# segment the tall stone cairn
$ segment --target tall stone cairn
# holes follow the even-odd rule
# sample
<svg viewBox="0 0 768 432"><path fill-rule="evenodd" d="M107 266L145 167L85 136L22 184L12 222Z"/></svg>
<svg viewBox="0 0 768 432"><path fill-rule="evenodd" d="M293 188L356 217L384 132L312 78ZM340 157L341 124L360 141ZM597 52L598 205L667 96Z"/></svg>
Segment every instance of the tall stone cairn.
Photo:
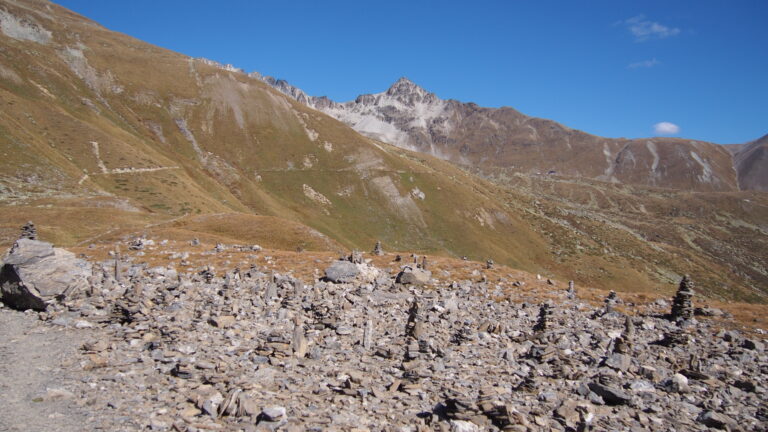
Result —
<svg viewBox="0 0 768 432"><path fill-rule="evenodd" d="M418 300L414 299L409 309L408 313L408 317L406 325L406 334L408 337L417 338L417 326L419 318L419 307Z"/></svg>
<svg viewBox="0 0 768 432"><path fill-rule="evenodd" d="M384 255L384 252L382 246L381 241L377 241L375 244L372 254L375 256L380 256Z"/></svg>
<svg viewBox="0 0 768 432"><path fill-rule="evenodd" d="M576 295L574 280L570 280L568 286L568 288L566 292L566 297L569 299L575 299Z"/></svg>
<svg viewBox="0 0 768 432"><path fill-rule="evenodd" d="M626 316L625 319L624 330L621 336L616 339L614 346L614 352L622 354L629 354L631 351L632 343L636 333L635 329L634 324L630 316Z"/></svg>
<svg viewBox="0 0 768 432"><path fill-rule="evenodd" d="M692 302L692 298L694 294L693 288L694 286L688 275L684 275L680 283L678 290L672 302L671 317L672 320L686 320L692 318L694 313L694 308Z"/></svg>
<svg viewBox="0 0 768 432"><path fill-rule="evenodd" d="M553 309L551 305L547 303L542 303L540 306L538 318L537 322L533 328L534 332L543 332L552 326L552 319Z"/></svg>
<svg viewBox="0 0 768 432"><path fill-rule="evenodd" d="M20 238L32 240L37 240L37 235L36 228L32 221L28 221L21 229Z"/></svg>

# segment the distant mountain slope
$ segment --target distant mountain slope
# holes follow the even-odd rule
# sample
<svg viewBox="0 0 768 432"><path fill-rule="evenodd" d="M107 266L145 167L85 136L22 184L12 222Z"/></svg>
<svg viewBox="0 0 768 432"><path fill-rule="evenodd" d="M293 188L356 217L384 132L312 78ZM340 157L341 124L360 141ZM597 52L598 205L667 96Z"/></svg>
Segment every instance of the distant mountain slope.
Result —
<svg viewBox="0 0 768 432"><path fill-rule="evenodd" d="M424 252L498 262L543 275L609 289L670 291L683 273L695 274L700 291L723 298L765 300L768 202L762 195L741 192L695 193L599 182L594 187L572 177L511 174L505 164L492 182L430 155L409 151L362 135L332 117L304 105L235 68L165 50L109 30L66 9L41 0L0 0L0 244L9 244L18 234L18 226L30 219L38 223L41 236L68 245L115 240L128 233L160 227L179 241L191 235L216 241L269 241L271 245L304 249L369 249L379 239L386 250ZM691 184L704 175L698 187L723 185L718 160L705 144L670 146L678 165L664 164L667 149L657 144L659 183L692 161L675 153L696 154L711 171L692 170ZM539 122L508 109L492 110L446 101L459 106L451 111L465 128L451 129L452 140L461 132L472 136L474 122L491 131L497 122L500 137L517 128L501 125L509 115L536 126ZM441 143L426 135L437 150L441 148L490 169L495 166L487 152L498 148L499 158L515 156L495 136L463 149L454 142ZM615 179L631 179L632 167L654 163L636 156L647 144L621 149L607 143ZM439 104L404 81L387 96L426 115ZM571 162L554 160L557 167L574 167L587 147L572 140ZM528 152L544 160L562 153L535 143ZM414 131L437 129L438 117L424 125L416 115L408 121ZM361 111L360 115L375 129L375 118ZM599 143L598 160L607 163ZM615 214L632 215L618 223ZM604 175L605 167L596 168L595 176ZM392 108L392 120L403 114ZM316 104L335 105L326 99Z"/></svg>
<svg viewBox="0 0 768 432"><path fill-rule="evenodd" d="M312 97L282 80L265 77L266 82L296 100L339 119L361 133L398 146L431 154L460 164L511 169L515 172L553 174L614 182L701 191L726 191L739 189L729 152L720 145L699 141L673 138L621 139L602 138L569 128L553 121L527 116L511 108L505 107L496 109L479 107L475 104L441 99L405 78L400 79L383 93L360 95L353 101L339 104L324 97Z"/></svg>
<svg viewBox="0 0 768 432"><path fill-rule="evenodd" d="M48 209L41 232L56 233L56 238L77 240L97 235L79 224L110 227L109 219L87 222L90 205L110 206L132 214L162 214L174 217L211 213L239 213L268 215L307 225L347 248L369 249L379 239L388 250L422 251L495 260L538 271L547 267L547 239L509 208L498 204L491 185L445 162L371 140L334 119L290 99L259 80L230 67L168 51L106 29L59 6L40 0L0 0L0 149L0 201L5 208L0 216L17 222L19 208L73 208L66 218L54 218ZM2 238L13 238L15 229L1 219ZM113 212L92 212L96 216L117 219Z"/></svg>
<svg viewBox="0 0 768 432"><path fill-rule="evenodd" d="M739 186L745 190L756 190L768 192L768 134L759 139L738 147L734 152L734 165L737 171L738 175Z"/></svg>

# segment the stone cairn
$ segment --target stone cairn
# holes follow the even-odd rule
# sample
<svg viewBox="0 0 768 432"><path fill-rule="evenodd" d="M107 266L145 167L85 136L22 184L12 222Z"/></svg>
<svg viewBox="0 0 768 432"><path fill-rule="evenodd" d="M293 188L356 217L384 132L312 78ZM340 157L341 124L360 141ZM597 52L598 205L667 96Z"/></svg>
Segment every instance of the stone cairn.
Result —
<svg viewBox="0 0 768 432"><path fill-rule="evenodd" d="M142 237L136 237L130 242L129 243L129 247L128 245L129 250L139 251L144 249L145 245L145 239Z"/></svg>
<svg viewBox="0 0 768 432"><path fill-rule="evenodd" d="M681 329L682 328L677 327L667 332L665 332L663 337L660 341L656 342L656 344L669 347L687 345L690 343L690 338L688 334Z"/></svg>
<svg viewBox="0 0 768 432"><path fill-rule="evenodd" d="M213 268L210 266L206 266L206 268L199 272L199 274L207 284L211 284L213 280L215 277L215 273L213 272Z"/></svg>
<svg viewBox="0 0 768 432"><path fill-rule="evenodd" d="M381 241L377 241L375 244L372 254L375 256L380 256L384 255L384 252L382 246Z"/></svg>
<svg viewBox="0 0 768 432"><path fill-rule="evenodd" d="M575 281L571 280L568 285L568 290L567 288L566 295L567 299L571 300L575 299L576 295L575 289L574 282Z"/></svg>
<svg viewBox="0 0 768 432"><path fill-rule="evenodd" d="M352 250L351 254L346 258L346 260L355 264L362 264L364 261L362 252L357 250Z"/></svg>
<svg viewBox="0 0 768 432"><path fill-rule="evenodd" d="M542 303L539 309L539 313L537 322L533 328L534 332L540 333L545 331L552 326L552 320L553 310L552 306L548 303Z"/></svg>
<svg viewBox="0 0 768 432"><path fill-rule="evenodd" d="M679 285L679 288L672 302L671 319L675 321L683 320L687 320L693 317L694 313L693 305L691 300L694 294L693 287L694 285L687 274L682 279Z"/></svg>
<svg viewBox="0 0 768 432"><path fill-rule="evenodd" d="M618 299L617 295L615 291L611 290L608 295L604 301L605 304L605 308L604 313L607 314L612 313L614 310L615 305L618 303Z"/></svg>
<svg viewBox="0 0 768 432"><path fill-rule="evenodd" d="M629 354L631 351L632 342L636 333L635 330L634 324L630 316L626 316L625 319L624 330L621 336L616 339L614 346L614 352L621 354Z"/></svg>
<svg viewBox="0 0 768 432"><path fill-rule="evenodd" d="M428 261L426 256L423 256L422 259L421 263L419 267L424 270L427 270L428 268Z"/></svg>
<svg viewBox="0 0 768 432"><path fill-rule="evenodd" d="M491 259L487 259L486 264L486 269L493 269L494 267L494 261Z"/></svg>
<svg viewBox="0 0 768 432"><path fill-rule="evenodd" d="M37 240L37 234L35 225L30 221L21 228L21 232L20 237L22 239Z"/></svg>

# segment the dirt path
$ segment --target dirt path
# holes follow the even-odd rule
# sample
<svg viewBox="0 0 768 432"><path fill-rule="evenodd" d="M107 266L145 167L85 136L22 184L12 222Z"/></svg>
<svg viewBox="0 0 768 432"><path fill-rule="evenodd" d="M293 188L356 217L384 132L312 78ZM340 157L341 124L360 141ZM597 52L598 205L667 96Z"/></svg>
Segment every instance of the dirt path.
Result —
<svg viewBox="0 0 768 432"><path fill-rule="evenodd" d="M86 406L86 399L81 396L78 387L82 388L85 375L78 363L77 351L89 336L90 331L46 326L33 314L29 315L2 307L0 311L0 431L65 431L99 430L95 410Z"/></svg>

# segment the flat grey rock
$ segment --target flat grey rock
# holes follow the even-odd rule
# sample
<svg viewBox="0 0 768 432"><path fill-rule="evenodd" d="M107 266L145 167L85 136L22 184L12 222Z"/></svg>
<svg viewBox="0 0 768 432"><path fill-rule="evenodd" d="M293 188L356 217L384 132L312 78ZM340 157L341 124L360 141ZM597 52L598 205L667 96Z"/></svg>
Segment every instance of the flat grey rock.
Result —
<svg viewBox="0 0 768 432"><path fill-rule="evenodd" d="M48 303L54 300L72 296L89 288L88 277L91 273L90 264L83 260L77 259L74 254L63 249L53 247L50 243L22 238L17 240L5 258L0 273L0 297L5 304L15 309L23 310L30 309L42 311L46 309Z"/></svg>
<svg viewBox="0 0 768 432"><path fill-rule="evenodd" d="M357 265L349 261L336 261L325 270L326 279L334 283L346 283L351 282L360 274L360 270Z"/></svg>

